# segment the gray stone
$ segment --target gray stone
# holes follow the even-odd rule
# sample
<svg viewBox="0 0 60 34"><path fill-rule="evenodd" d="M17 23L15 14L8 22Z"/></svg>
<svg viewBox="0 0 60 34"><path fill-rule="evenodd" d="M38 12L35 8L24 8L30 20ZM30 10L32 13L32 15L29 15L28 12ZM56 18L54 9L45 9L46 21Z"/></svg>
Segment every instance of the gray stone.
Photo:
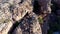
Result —
<svg viewBox="0 0 60 34"><path fill-rule="evenodd" d="M41 26L40 25L38 21L37 17L34 13L30 12L32 13L29 13L21 20L19 26L18 24L18 28L17 26L13 33L14 34L42 34Z"/></svg>
<svg viewBox="0 0 60 34"><path fill-rule="evenodd" d="M0 33L3 34L7 34L10 29L14 23L15 21L19 21L20 20L24 17L27 12L31 12L33 10L32 7L33 9L32 2L34 0L22 0L24 1L20 0L15 1L17 0L0 0L0 27L1 25L0 29Z"/></svg>

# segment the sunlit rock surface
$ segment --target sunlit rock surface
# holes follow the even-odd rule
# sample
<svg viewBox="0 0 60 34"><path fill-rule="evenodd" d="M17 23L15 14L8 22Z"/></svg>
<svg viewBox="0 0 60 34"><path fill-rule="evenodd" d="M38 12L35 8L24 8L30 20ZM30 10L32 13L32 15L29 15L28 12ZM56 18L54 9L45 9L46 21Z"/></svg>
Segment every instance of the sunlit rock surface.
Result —
<svg viewBox="0 0 60 34"><path fill-rule="evenodd" d="M27 12L31 12L33 10L32 7L33 9L32 4L32 0L16 0L18 1L14 0L0 0L0 33L3 34L7 34L10 29L15 21L18 21L24 17Z"/></svg>

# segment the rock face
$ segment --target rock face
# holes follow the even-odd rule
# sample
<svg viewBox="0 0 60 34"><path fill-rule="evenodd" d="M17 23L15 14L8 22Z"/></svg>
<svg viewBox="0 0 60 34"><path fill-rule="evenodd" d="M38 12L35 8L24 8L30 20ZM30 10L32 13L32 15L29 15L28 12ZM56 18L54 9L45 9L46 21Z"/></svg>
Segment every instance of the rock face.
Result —
<svg viewBox="0 0 60 34"><path fill-rule="evenodd" d="M14 23L14 22L19 20L23 18L27 12L29 12L33 10L32 8L33 8L32 4L33 0L16 0L18 1L14 0L0 0L0 33L3 34L7 34L10 29Z"/></svg>
<svg viewBox="0 0 60 34"><path fill-rule="evenodd" d="M14 34L42 34L42 31L40 26L36 15L32 12L30 13L28 13L27 16L24 17L18 26L18 28L17 26L13 33Z"/></svg>
<svg viewBox="0 0 60 34"><path fill-rule="evenodd" d="M0 34L47 34L47 30L48 30L48 24L47 23L48 23L49 15L51 15L51 12L52 10L51 10L51 3L52 1L55 2L56 6L60 7L60 3L59 2L60 2L60 0L0 0ZM42 26L41 27L38 20L38 17L40 16L43 19L43 21L44 22ZM34 5L34 1L38 1L38 2L35 2L39 4L38 8L33 6ZM39 14L39 16L36 13L34 13L34 10L32 9L36 8L40 10L36 10L36 12L38 13L38 11L39 11L40 14ZM60 15L60 12L59 11L60 11L60 9L59 9L58 10L56 9L56 12L57 12L58 16ZM11 29L15 29L11 33L9 33ZM54 19L50 19L54 21ZM52 18L55 18L52 16ZM15 26L15 28L12 27ZM19 23L17 24L17 22ZM16 25L13 24L16 24ZM41 28L43 28L41 29ZM36 6L36 5L35 5ZM55 9L55 8L54 8ZM17 22L16 21L17 21ZM17 26L16 26L17 25Z"/></svg>
<svg viewBox="0 0 60 34"><path fill-rule="evenodd" d="M28 1L30 0L25 0L27 1L23 0L25 1L21 0L22 3L17 4L10 8L12 10L13 8L12 17L13 19L17 21L21 18L25 16L24 15L28 12L30 12L34 9L31 8L33 8L32 3L31 1L33 0ZM31 6L30 7L30 5L31 5Z"/></svg>
<svg viewBox="0 0 60 34"><path fill-rule="evenodd" d="M49 28L48 24L49 22L48 23L49 18L49 14L51 14L51 0L37 0L39 5L40 11L40 16L38 17L42 17L43 21L43 23L41 27L42 27L42 34L47 34L48 31L47 31Z"/></svg>
<svg viewBox="0 0 60 34"><path fill-rule="evenodd" d="M40 6L41 10L39 10L43 13L51 13L51 6L50 8L51 4L51 0L38 0L38 2Z"/></svg>

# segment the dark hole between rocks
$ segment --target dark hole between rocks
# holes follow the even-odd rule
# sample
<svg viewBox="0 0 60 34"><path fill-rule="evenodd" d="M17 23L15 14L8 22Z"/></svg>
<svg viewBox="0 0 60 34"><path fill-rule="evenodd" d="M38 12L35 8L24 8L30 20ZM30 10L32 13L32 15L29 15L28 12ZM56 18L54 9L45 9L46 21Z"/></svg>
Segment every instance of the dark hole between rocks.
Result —
<svg viewBox="0 0 60 34"><path fill-rule="evenodd" d="M33 6L33 12L38 15L40 15L40 7L38 3L38 1L34 1L34 6L33 4L34 8Z"/></svg>

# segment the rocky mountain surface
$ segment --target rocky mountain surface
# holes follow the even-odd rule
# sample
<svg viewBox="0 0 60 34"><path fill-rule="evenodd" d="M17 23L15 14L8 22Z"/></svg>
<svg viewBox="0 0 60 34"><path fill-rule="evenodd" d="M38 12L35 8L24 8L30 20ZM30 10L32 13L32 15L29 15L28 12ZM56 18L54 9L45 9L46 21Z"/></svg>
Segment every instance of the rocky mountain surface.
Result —
<svg viewBox="0 0 60 34"><path fill-rule="evenodd" d="M14 0L0 0L0 33L3 34L7 34L10 29L16 20L17 21L18 21L24 17L27 12L31 12L33 7L32 6L32 0L29 1L29 0L24 1L26 0L16 0L18 1Z"/></svg>
<svg viewBox="0 0 60 34"><path fill-rule="evenodd" d="M13 34L42 34L41 26L39 24L37 16L32 12L30 13L28 13L21 21L17 28L14 30Z"/></svg>
<svg viewBox="0 0 60 34"><path fill-rule="evenodd" d="M60 0L0 0L0 34L48 34L54 31L59 31L60 29L58 26L60 26Z"/></svg>

